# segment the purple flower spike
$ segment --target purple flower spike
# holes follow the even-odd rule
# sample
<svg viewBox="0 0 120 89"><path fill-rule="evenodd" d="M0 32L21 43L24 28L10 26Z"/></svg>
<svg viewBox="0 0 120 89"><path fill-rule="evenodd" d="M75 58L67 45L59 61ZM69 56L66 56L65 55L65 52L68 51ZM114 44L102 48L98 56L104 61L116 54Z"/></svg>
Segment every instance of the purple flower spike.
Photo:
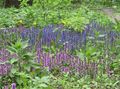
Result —
<svg viewBox="0 0 120 89"><path fill-rule="evenodd" d="M86 43L86 38L87 34L85 29L82 33L82 40L85 45Z"/></svg>
<svg viewBox="0 0 120 89"><path fill-rule="evenodd" d="M111 31L110 32L110 43L112 44L114 42L115 38L115 33Z"/></svg>
<svg viewBox="0 0 120 89"><path fill-rule="evenodd" d="M16 83L12 83L12 89L16 89Z"/></svg>
<svg viewBox="0 0 120 89"><path fill-rule="evenodd" d="M64 72L66 73L70 71L69 68L70 67L64 67L63 69L63 73Z"/></svg>

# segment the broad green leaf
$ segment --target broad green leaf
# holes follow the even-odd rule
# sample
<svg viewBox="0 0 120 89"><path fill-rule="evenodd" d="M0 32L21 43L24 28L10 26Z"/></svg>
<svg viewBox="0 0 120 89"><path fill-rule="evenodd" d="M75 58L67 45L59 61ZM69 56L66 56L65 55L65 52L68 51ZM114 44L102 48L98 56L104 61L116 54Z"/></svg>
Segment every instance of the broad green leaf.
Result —
<svg viewBox="0 0 120 89"><path fill-rule="evenodd" d="M10 64L13 64L18 61L17 59L13 58L11 59L10 60Z"/></svg>

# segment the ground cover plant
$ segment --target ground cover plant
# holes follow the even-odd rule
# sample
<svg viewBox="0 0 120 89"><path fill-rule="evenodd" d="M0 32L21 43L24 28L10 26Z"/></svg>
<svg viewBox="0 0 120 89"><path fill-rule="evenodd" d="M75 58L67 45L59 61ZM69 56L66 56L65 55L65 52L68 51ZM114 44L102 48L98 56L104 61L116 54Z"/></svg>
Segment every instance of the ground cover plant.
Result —
<svg viewBox="0 0 120 89"><path fill-rule="evenodd" d="M76 1L72 0L55 0L57 1L52 0L48 1L48 0L42 1L44 0L33 0L33 5L31 6L27 5L27 0L21 0L21 3L19 9L13 8L15 7L9 8L5 8L1 9L0 22L0 28L1 26L0 33L0 89L119 89L120 85L120 53L119 55L120 47L120 30L119 21L114 22L107 16L100 12L90 9L90 7L86 5L87 1L81 2ZM100 5L112 4L109 2L102 0ZM94 5L95 1L89 1L90 5ZM112 3L118 3L116 1Z"/></svg>

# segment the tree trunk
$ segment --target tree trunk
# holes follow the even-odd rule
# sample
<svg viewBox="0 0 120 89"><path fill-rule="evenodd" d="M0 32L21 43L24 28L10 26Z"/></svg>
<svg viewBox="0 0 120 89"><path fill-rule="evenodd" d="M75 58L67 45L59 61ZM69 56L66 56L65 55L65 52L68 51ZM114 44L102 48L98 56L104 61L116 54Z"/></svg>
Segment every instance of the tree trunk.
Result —
<svg viewBox="0 0 120 89"><path fill-rule="evenodd" d="M13 7L11 6L18 8L19 8L20 4L20 1L16 0L5 0L5 7ZM28 2L28 6L29 4L31 6L33 2L33 0L29 0Z"/></svg>

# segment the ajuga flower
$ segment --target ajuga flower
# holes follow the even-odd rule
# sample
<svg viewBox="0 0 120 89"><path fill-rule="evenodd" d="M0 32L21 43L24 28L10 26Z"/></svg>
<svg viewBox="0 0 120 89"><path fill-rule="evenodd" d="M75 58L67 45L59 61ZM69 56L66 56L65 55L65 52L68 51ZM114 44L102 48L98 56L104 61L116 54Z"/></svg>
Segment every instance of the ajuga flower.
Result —
<svg viewBox="0 0 120 89"><path fill-rule="evenodd" d="M12 89L16 89L16 83L12 83Z"/></svg>
<svg viewBox="0 0 120 89"><path fill-rule="evenodd" d="M5 84L4 89L9 89L8 85L6 85Z"/></svg>

